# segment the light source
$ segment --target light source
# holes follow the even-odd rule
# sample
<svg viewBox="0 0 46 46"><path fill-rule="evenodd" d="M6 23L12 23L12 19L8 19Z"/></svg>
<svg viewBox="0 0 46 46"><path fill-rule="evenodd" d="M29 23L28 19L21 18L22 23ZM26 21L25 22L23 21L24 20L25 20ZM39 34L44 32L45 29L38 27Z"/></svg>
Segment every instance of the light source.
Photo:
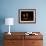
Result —
<svg viewBox="0 0 46 46"><path fill-rule="evenodd" d="M8 34L11 35L10 30L10 25L14 25L14 19L12 18L5 18L5 25L9 25L9 30Z"/></svg>

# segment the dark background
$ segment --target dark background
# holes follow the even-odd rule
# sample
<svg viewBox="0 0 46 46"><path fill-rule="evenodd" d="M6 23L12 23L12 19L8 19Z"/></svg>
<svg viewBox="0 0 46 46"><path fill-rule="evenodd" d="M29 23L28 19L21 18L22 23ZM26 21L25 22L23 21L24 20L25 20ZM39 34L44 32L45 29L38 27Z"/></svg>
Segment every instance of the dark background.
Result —
<svg viewBox="0 0 46 46"><path fill-rule="evenodd" d="M33 21L34 16L33 15L33 11L22 11L21 14L21 21ZM28 13L28 17L26 17L26 13ZM24 20L24 18L29 18L26 20ZM25 17L23 17L23 14L25 14Z"/></svg>

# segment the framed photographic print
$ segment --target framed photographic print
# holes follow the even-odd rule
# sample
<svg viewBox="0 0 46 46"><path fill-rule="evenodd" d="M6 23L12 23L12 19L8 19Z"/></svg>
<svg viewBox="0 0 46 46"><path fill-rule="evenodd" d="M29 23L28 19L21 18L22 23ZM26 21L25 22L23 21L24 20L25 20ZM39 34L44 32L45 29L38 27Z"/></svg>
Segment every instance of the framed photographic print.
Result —
<svg viewBox="0 0 46 46"><path fill-rule="evenodd" d="M36 23L36 9L19 9L19 15L18 13L19 17L19 23Z"/></svg>

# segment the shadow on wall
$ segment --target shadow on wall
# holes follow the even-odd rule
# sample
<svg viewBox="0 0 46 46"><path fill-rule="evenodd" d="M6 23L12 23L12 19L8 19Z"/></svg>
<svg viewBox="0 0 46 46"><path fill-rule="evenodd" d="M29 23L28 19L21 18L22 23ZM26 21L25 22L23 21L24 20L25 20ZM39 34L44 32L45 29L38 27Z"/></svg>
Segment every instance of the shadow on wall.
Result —
<svg viewBox="0 0 46 46"><path fill-rule="evenodd" d="M4 16L0 16L0 46L3 46L3 35L4 33L2 31L2 26L5 22L5 17Z"/></svg>

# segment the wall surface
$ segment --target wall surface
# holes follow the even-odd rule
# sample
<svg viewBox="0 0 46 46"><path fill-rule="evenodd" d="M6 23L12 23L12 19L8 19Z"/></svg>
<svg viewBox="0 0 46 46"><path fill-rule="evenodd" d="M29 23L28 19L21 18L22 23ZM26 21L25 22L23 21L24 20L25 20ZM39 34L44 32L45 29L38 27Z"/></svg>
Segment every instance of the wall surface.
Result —
<svg viewBox="0 0 46 46"><path fill-rule="evenodd" d="M1 12L0 16L1 20L2 18L13 17L15 22L14 24L15 25L11 27L11 31L23 31L21 32L26 31L36 31L45 32L46 30L46 25L45 27L46 23L46 20L45 22L46 18L46 8L45 4L46 6L46 1L44 0L45 1L35 0L1 0L1 10L0 8ZM19 24L18 21L18 10L21 9L34 9L32 8L36 9L36 24ZM1 27L2 32L8 31L8 25L7 27L4 23Z"/></svg>
<svg viewBox="0 0 46 46"><path fill-rule="evenodd" d="M13 26L11 26L11 32L25 32L30 31L28 32L33 32L37 31L38 32L42 32L44 36L44 46L46 46L46 0L41 0L43 1L39 0L0 0L0 34L3 32L8 32L8 27L9 26L5 25L5 20L4 22L5 18L9 17L13 17L15 22ZM19 24L18 21L18 10L20 9L36 9L36 24ZM2 35L0 35L0 37L2 37ZM3 38L1 38L1 39L2 39Z"/></svg>

